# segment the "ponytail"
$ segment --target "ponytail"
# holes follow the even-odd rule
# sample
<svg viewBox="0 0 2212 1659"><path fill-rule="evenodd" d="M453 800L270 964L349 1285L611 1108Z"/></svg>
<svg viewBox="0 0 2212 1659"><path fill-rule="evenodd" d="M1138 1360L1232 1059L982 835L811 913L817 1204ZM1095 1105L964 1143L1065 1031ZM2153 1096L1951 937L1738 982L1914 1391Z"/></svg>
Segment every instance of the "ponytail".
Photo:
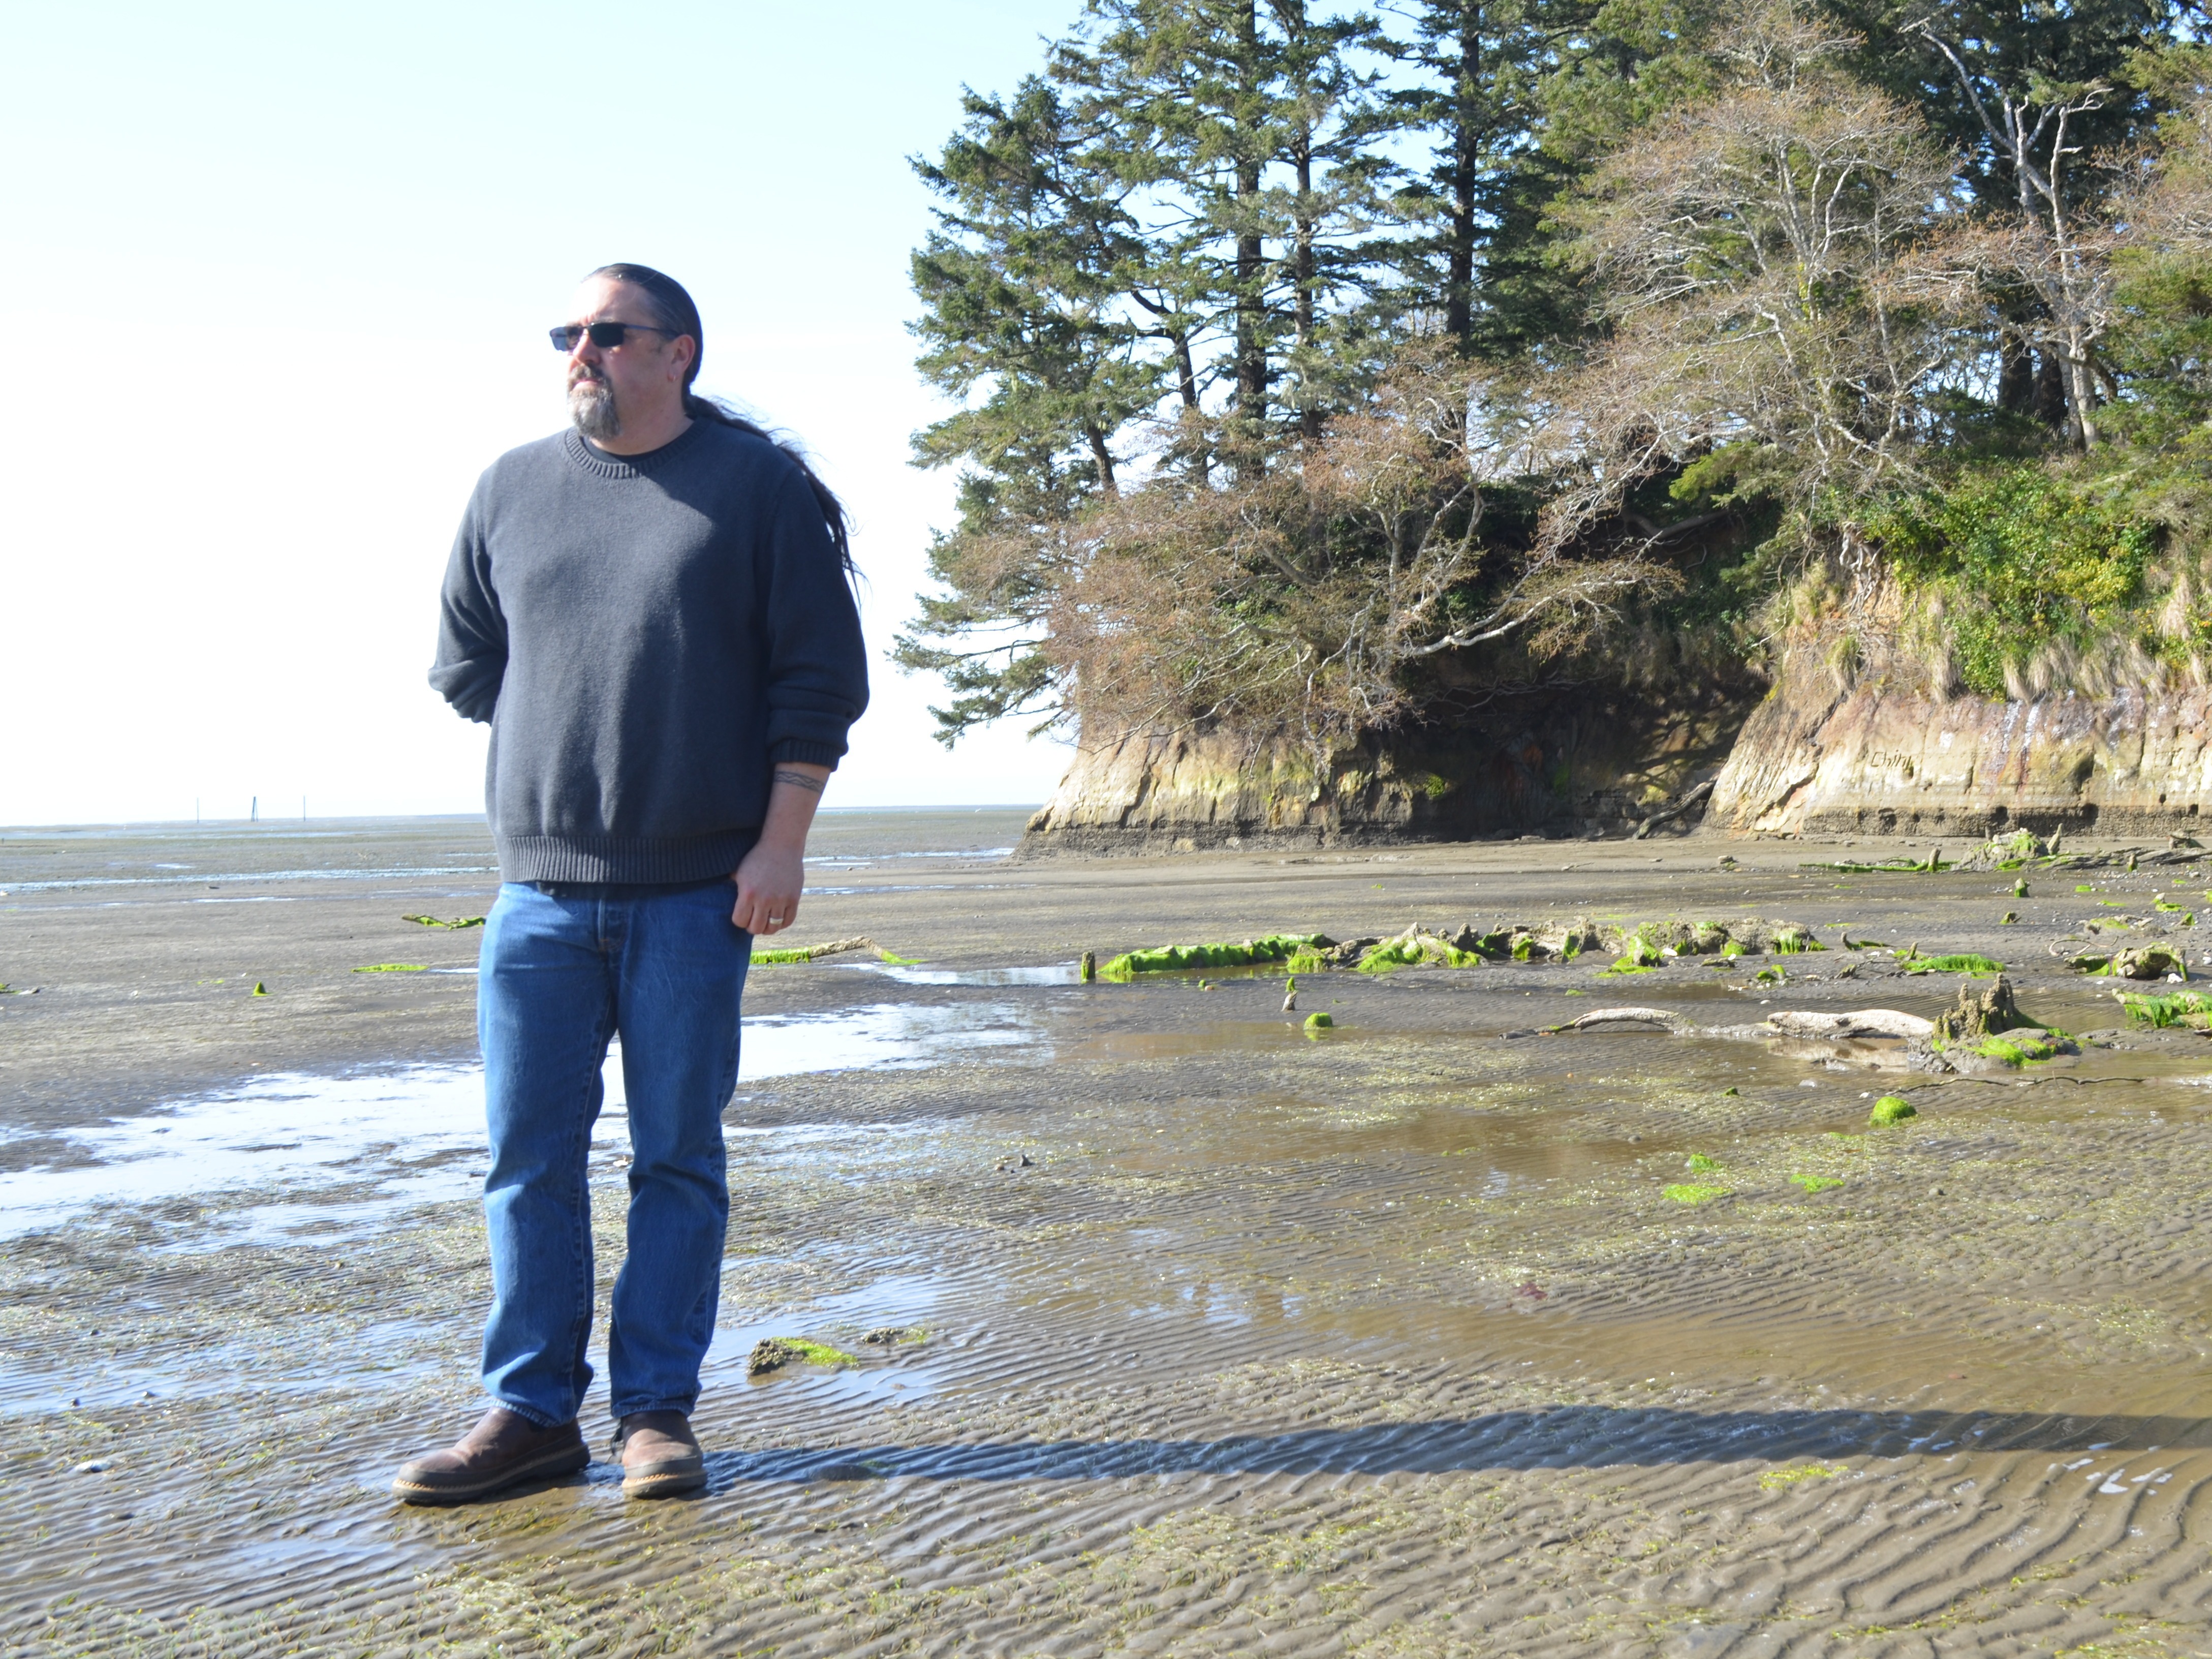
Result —
<svg viewBox="0 0 2212 1659"><path fill-rule="evenodd" d="M816 473L798 444L741 416L720 400L698 395L691 390L703 362L703 325L695 301L679 283L655 269L635 264L617 263L595 269L587 277L603 277L639 288L656 313L657 325L674 334L690 336L696 350L685 377L682 407L687 417L732 428L771 443L796 465L812 494L847 576L859 575L850 549L848 515L841 501Z"/></svg>

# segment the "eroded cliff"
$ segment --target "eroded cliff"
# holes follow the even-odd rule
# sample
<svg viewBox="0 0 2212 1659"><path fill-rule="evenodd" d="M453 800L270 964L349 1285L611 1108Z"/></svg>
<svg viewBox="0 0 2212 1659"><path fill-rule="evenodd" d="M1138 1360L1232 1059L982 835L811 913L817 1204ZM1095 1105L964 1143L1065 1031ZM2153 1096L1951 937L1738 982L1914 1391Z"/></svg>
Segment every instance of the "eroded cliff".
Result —
<svg viewBox="0 0 2212 1659"><path fill-rule="evenodd" d="M1562 836L1626 829L1672 808L1717 775L1763 688L1747 683L1667 697L1615 687L1501 698L1460 719L1369 739L1319 761L1294 743L1245 744L1211 732L1138 734L1081 751L1051 800L1032 819L1023 846L1027 854L1188 851L1216 848L1351 845L1536 834Z"/></svg>
<svg viewBox="0 0 2212 1659"><path fill-rule="evenodd" d="M2021 826L2042 833L2068 828L2124 835L2179 830L2196 824L2212 794L2212 694L2203 689L2119 688L2103 698L2066 690L2020 702L1899 693L1872 683L1845 690L1821 669L1785 670L1771 693L1749 717L1717 782L1706 823L1740 834L1817 831L1977 836Z"/></svg>

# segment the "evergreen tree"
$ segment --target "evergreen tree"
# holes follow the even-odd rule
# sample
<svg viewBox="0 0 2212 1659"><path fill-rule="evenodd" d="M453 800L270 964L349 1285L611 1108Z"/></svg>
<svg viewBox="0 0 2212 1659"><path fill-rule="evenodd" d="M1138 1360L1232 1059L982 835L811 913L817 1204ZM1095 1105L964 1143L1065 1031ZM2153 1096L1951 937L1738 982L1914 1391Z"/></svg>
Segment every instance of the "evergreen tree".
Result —
<svg viewBox="0 0 2212 1659"><path fill-rule="evenodd" d="M924 309L913 330L925 348L917 362L925 378L963 407L915 436L918 465L960 466L959 526L933 546L930 569L951 597L924 599L916 634L900 641L901 662L945 675L957 698L939 716L951 732L1030 707L1040 684L1038 610L1053 584L1032 557L1034 527L1061 521L1120 489L1115 441L1130 421L1154 407L1160 392L1159 366L1136 349L1139 332L1121 318L1118 303L1147 252L1123 204L1128 187L1095 167L1102 137L1041 77L1030 77L1008 103L970 93L963 101L967 120L937 161L914 163L937 199L938 226L913 260L913 282ZM927 641L998 632L982 649L955 650Z"/></svg>

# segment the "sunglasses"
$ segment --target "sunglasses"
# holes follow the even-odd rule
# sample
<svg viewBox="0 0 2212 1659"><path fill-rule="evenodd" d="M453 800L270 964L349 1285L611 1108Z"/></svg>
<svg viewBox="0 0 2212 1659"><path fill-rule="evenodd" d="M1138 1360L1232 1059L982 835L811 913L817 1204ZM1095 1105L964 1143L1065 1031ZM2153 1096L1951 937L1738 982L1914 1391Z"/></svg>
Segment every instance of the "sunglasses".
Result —
<svg viewBox="0 0 2212 1659"><path fill-rule="evenodd" d="M672 338L678 337L678 331L650 325L616 321L597 321L588 324L556 326L548 331L554 348L563 354L572 352L581 340L587 337L592 344L605 350L621 347L630 332L658 334Z"/></svg>

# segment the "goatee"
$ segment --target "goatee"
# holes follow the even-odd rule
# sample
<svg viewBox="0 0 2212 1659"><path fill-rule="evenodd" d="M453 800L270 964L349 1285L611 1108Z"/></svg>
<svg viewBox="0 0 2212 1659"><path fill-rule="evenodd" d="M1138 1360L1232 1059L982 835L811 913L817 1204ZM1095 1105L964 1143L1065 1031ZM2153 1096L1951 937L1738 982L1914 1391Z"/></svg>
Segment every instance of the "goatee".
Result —
<svg viewBox="0 0 2212 1659"><path fill-rule="evenodd" d="M621 426L611 387L603 379L584 378L574 381L568 389L568 402L572 421L577 430L586 438L598 439L620 435Z"/></svg>

